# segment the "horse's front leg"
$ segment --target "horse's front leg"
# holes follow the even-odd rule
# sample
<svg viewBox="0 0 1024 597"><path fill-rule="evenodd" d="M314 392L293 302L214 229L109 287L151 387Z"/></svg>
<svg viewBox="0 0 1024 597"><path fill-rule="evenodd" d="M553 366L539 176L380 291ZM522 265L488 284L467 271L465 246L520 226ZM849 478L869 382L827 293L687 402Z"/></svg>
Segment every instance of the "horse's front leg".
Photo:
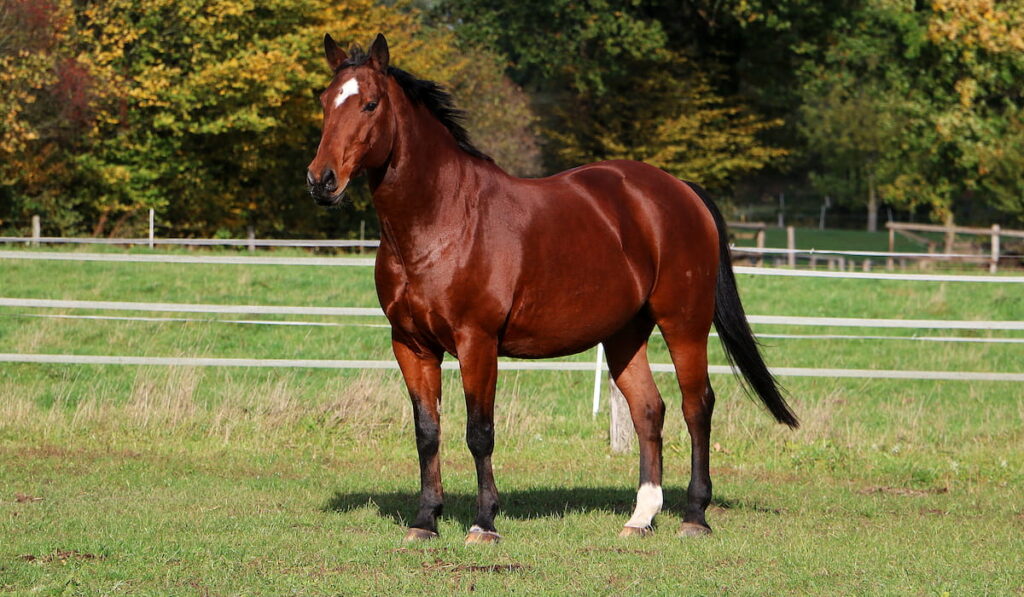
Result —
<svg viewBox="0 0 1024 597"><path fill-rule="evenodd" d="M443 492L441 480L439 450L440 441L441 355L430 351L410 346L398 340L393 340L393 349L411 397L420 470L421 490L419 509L405 537L405 541L429 540L437 537L437 518L443 510Z"/></svg>
<svg viewBox="0 0 1024 597"><path fill-rule="evenodd" d="M494 444L494 424L493 417L497 375L497 340L494 336L480 335L467 336L456 341L467 408L467 423L466 438L469 449L475 460L478 484L477 511L476 518L466 537L466 543L493 543L501 539L494 525L494 519L499 506L498 495L493 476L491 460Z"/></svg>

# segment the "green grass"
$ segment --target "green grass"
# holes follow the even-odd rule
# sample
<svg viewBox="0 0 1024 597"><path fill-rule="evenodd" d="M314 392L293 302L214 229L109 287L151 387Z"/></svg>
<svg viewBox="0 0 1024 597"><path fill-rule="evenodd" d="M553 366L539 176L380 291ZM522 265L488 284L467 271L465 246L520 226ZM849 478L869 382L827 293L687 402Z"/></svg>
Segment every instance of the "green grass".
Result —
<svg viewBox="0 0 1024 597"><path fill-rule="evenodd" d="M889 252L888 231L870 232L864 230L797 228L794 234L796 248L804 249ZM785 228L770 227L765 230L765 247L785 248L788 244ZM895 252L925 252L925 247L897 234L895 241ZM754 246L753 231L736 229L735 242L738 246Z"/></svg>
<svg viewBox="0 0 1024 597"><path fill-rule="evenodd" d="M443 469L448 498L439 541L411 548L399 542L416 500L417 470L409 406L397 372L376 372L0 364L0 590L20 594L244 594L695 594L1010 594L1023 592L1024 534L1024 394L1020 384L791 378L784 380L804 426L794 433L779 427L726 376L713 377L718 394L712 461L715 498L708 515L716 534L700 540L676 539L690 454L673 378L657 375L669 409L665 447L667 507L652 538L626 542L614 536L632 508L637 455L608 452L606 412L591 419L589 373L507 372L499 380L495 472L505 507L497 522L505 542L481 549L461 545L476 499L473 465L462 440L465 418L456 375L445 374ZM370 269L0 261L0 296L68 299L334 306L376 306ZM0 352L299 358L390 358L387 329L359 327L304 328L201 322L61 321L23 316L45 310L1 309ZM1016 286L770 278L742 276L742 290L749 313L939 319L1022 319L1024 299ZM1021 345L944 344L894 340L778 340L767 341L766 358L774 366L1021 371ZM855 329L758 327L759 331L862 333ZM668 362L660 340L652 342L652 361ZM886 335L910 334L909 330L871 330ZM345 323L345 318L292 318ZM711 362L724 363L716 345Z"/></svg>

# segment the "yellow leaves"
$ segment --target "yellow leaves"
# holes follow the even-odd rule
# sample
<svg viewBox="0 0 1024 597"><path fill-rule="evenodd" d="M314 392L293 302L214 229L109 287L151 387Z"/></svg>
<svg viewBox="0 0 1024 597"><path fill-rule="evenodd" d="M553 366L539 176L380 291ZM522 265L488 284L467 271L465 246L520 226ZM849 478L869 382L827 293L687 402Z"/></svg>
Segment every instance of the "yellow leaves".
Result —
<svg viewBox="0 0 1024 597"><path fill-rule="evenodd" d="M969 78L957 80L954 86L958 94L961 107L969 110L973 104L978 88L978 84L976 80Z"/></svg>
<svg viewBox="0 0 1024 597"><path fill-rule="evenodd" d="M954 42L962 44L967 47L977 47L991 52L1002 53L1014 51L1024 51L1024 4L1017 2L1005 2L998 5L992 0L934 0L932 4L934 15L929 22L929 36L934 43Z"/></svg>

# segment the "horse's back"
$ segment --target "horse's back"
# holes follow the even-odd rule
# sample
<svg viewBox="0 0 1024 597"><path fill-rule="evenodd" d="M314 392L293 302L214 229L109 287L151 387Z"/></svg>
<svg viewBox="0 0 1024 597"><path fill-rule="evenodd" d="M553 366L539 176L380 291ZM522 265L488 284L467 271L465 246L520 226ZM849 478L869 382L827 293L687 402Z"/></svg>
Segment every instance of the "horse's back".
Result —
<svg viewBox="0 0 1024 597"><path fill-rule="evenodd" d="M613 161L582 166L545 179L517 180L508 193L512 213L527 221L508 230L520 264L503 340L503 352L516 356L533 357L577 352L595 344L621 328L639 313L653 296L689 304L695 302L684 295L712 293L717 262L718 237L714 221L700 197L687 184L657 168L639 162Z"/></svg>

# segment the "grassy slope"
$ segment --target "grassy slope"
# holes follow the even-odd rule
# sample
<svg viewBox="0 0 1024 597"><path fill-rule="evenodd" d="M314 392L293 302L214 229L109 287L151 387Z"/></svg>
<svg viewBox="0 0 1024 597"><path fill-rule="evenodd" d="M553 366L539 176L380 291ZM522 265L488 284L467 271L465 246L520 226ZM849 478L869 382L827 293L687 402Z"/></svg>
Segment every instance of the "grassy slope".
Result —
<svg viewBox="0 0 1024 597"><path fill-rule="evenodd" d="M671 412L666 432L667 504L655 538L625 543L614 536L632 506L637 457L607 453L605 416L589 418L590 374L511 373L501 376L496 474L506 507L498 525L508 540L493 549L467 549L459 543L471 516L475 483L470 458L461 441L464 416L455 376L446 375L444 464L448 506L440 541L416 549L400 545L401 527L415 504L416 468L408 409L397 373L0 365L0 371L0 589L47 594L350 594L355 593L608 594L1007 593L1024 590L1019 574L1024 546L1024 395L1018 384L809 379L786 380L805 427L795 434L776 427L726 376L714 378L720 397L713 439L719 447L712 459L716 498L708 517L717 534L698 542L675 539L688 466L688 448L671 375L658 375ZM372 278L366 269L38 263L4 261L0 296L184 302L373 306ZM387 331L373 328L289 328L224 324L61 321L13 316L28 310L5 309L0 314L1 351L331 358L387 357ZM1022 294L1006 287L743 277L741 281L749 313L957 319L1021 319ZM908 342L774 340L766 352L773 365L1020 371L1020 345L952 345ZM667 359L658 345L651 360Z"/></svg>

